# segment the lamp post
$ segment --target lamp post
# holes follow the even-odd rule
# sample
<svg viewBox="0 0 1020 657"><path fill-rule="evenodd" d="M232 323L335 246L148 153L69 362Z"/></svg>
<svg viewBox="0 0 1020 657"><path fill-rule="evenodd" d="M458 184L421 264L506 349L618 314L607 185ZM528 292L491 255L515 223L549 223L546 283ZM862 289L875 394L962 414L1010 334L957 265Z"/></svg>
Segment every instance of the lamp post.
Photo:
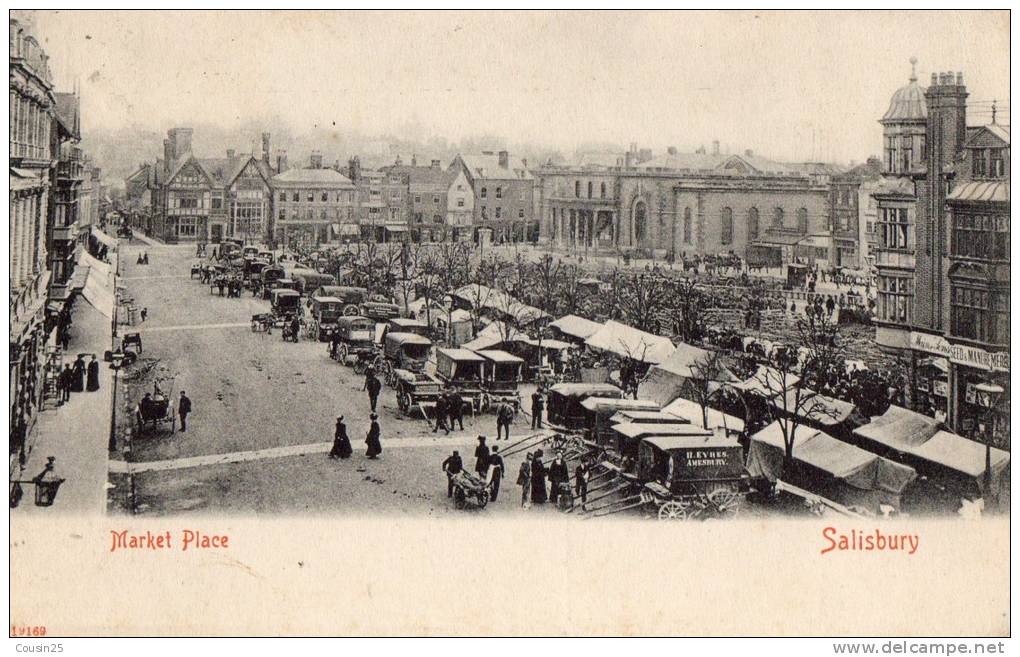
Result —
<svg viewBox="0 0 1020 657"><path fill-rule="evenodd" d="M119 370L123 364L125 354L121 351L114 351L111 355L111 368L114 372L112 385L111 420L111 425L109 439L109 450L113 452L116 448L116 416L117 400L118 378Z"/></svg>
<svg viewBox="0 0 1020 657"><path fill-rule="evenodd" d="M996 384L984 382L975 386L976 397L978 404L985 412L985 421L981 431L985 435L986 453L984 478L985 490L985 495L990 495L991 491L991 443L994 436L994 412L999 400L1004 392L1003 388Z"/></svg>

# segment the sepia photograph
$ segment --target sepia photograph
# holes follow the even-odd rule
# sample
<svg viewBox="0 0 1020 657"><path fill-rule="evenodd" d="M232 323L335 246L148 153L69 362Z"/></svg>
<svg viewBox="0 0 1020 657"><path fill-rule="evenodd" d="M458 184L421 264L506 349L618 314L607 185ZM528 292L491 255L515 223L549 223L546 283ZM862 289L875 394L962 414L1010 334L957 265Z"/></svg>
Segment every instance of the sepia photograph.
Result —
<svg viewBox="0 0 1020 657"><path fill-rule="evenodd" d="M10 11L9 440L11 638L29 640L55 636L1010 636L1010 11L460 11L26 10ZM854 582L819 609L867 608L854 618L816 619L813 598L833 581ZM463 608L471 594L494 609L476 618ZM149 598L167 591L166 609Z"/></svg>

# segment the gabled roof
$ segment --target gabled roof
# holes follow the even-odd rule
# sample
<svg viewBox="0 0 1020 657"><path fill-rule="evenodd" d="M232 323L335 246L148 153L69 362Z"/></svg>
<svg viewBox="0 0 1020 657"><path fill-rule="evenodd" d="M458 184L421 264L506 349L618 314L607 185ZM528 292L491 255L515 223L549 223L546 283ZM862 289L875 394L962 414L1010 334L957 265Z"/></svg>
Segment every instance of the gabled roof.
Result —
<svg viewBox="0 0 1020 657"><path fill-rule="evenodd" d="M508 167L499 167L499 158L497 154L482 154L480 155L458 155L457 157L466 167L471 178L479 180L533 180L533 177L520 159L512 156L508 158Z"/></svg>
<svg viewBox="0 0 1020 657"><path fill-rule="evenodd" d="M967 128L967 136L964 148L970 147L972 142L985 135L989 134L1000 141L1006 146L1010 146L1010 127L997 124L988 124L986 125Z"/></svg>
<svg viewBox="0 0 1020 657"><path fill-rule="evenodd" d="M350 179L333 169L327 168L321 168L319 169L290 169L271 178L274 183L302 183L320 185L354 186Z"/></svg>
<svg viewBox="0 0 1020 657"><path fill-rule="evenodd" d="M58 92L53 94L56 102L55 107L55 116L58 122L70 136L78 136L79 120L79 112L80 108L78 96L73 93L62 93Z"/></svg>

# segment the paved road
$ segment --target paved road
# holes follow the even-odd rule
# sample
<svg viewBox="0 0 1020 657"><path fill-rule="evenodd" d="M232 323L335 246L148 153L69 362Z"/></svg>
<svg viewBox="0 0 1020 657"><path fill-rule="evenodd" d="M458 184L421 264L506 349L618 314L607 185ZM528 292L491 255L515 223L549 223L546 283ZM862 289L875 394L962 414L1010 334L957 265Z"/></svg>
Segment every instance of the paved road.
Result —
<svg viewBox="0 0 1020 657"><path fill-rule="evenodd" d="M185 390L195 406L186 431L170 434L166 427L131 438L127 470L134 472L135 510L141 513L172 513L184 511L288 512L336 510L353 511L382 510L419 514L448 509L440 463L453 448L469 455L479 433L495 436L495 419L491 414L465 420L465 431L435 439L425 420L407 418L398 412L394 392L384 387L379 412L385 450L381 462L362 458L369 408L362 377L328 358L325 342L284 343L278 330L271 335L250 332L250 315L268 311L268 302L244 294L240 300L210 295L208 287L187 276L195 257L190 249L133 244L127 247L122 280L137 306L149 309L145 323L121 330L141 332L144 349L141 360L126 375L117 424L130 426L129 412L158 376L173 377L173 397ZM346 462L328 460L322 447L331 439L336 416L344 414L356 455ZM137 250L149 252L150 266L135 265ZM529 430L520 416L513 434L522 436ZM489 512L515 506L502 498ZM519 461L510 458L507 466L514 480ZM122 498L115 506L131 505Z"/></svg>

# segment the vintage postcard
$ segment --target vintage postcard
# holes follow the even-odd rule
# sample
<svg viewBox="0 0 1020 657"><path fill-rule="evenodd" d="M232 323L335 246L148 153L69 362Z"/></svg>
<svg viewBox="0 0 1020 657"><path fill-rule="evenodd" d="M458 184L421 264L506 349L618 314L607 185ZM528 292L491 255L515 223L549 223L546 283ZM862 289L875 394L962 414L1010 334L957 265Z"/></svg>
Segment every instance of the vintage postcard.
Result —
<svg viewBox="0 0 1020 657"><path fill-rule="evenodd" d="M14 10L10 13L9 442L11 636L26 645L75 636L576 636L981 637L981 647L1010 634L1010 17L1008 11L695 12L139 11Z"/></svg>

